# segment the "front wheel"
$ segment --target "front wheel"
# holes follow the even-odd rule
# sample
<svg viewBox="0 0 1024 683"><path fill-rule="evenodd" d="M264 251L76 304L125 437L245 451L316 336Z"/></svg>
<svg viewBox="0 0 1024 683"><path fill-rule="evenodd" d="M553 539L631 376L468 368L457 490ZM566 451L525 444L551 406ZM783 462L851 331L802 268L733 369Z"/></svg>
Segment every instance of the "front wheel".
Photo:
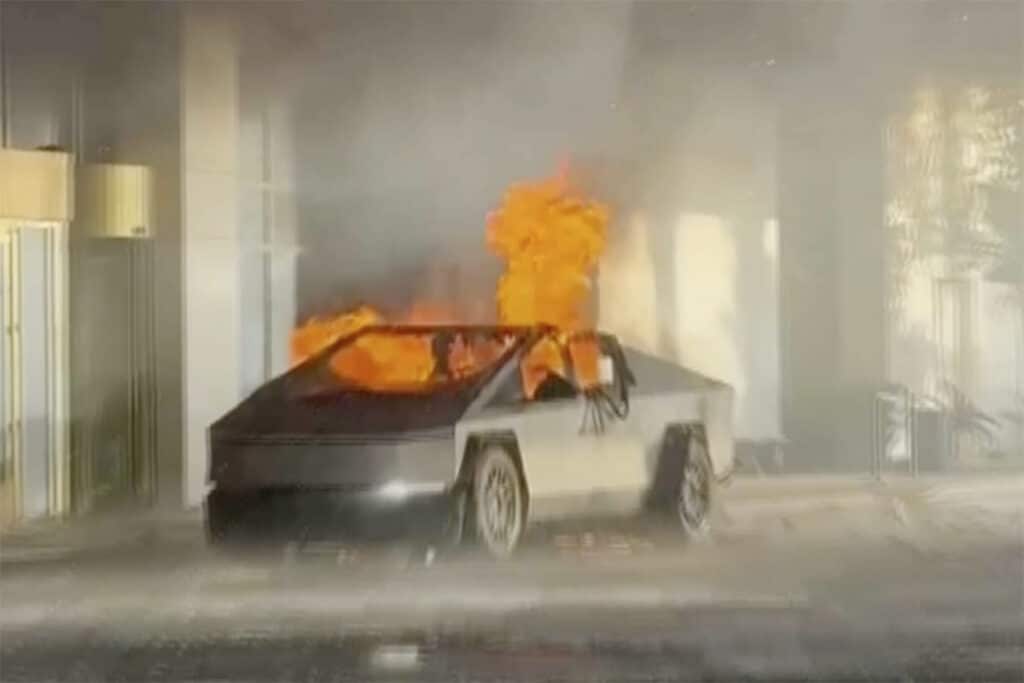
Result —
<svg viewBox="0 0 1024 683"><path fill-rule="evenodd" d="M700 433L692 430L687 437L681 479L678 485L676 500L676 513L684 530L690 538L704 538L710 533L710 521L714 476L706 444Z"/></svg>
<svg viewBox="0 0 1024 683"><path fill-rule="evenodd" d="M493 556L501 558L511 555L518 543L523 531L525 516L525 497L518 468L512 458L505 449L495 445L487 447L477 461L474 475L472 500L477 537Z"/></svg>

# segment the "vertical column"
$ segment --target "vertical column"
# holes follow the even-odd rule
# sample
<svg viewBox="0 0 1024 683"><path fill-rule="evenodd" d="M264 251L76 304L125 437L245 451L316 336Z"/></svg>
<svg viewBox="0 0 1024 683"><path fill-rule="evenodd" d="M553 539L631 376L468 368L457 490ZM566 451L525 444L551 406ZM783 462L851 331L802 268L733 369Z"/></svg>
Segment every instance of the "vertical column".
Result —
<svg viewBox="0 0 1024 683"><path fill-rule="evenodd" d="M48 285L47 300L47 411L49 416L48 455L49 515L61 516L69 512L70 494L69 467L70 462L69 405L69 346L68 342L69 326L68 295L68 224L64 223L45 232L45 267Z"/></svg>
<svg viewBox="0 0 1024 683"><path fill-rule="evenodd" d="M267 323L267 368L271 376L278 374L289 366L289 335L296 322L296 275L298 246L298 215L294 182L295 174L293 129L290 109L284 105L271 108L269 115L270 137L269 141L271 194L270 205L271 212L270 247L268 255L268 286L266 292L269 313Z"/></svg>
<svg viewBox="0 0 1024 683"><path fill-rule="evenodd" d="M205 493L207 458L206 430L210 423L233 406L239 398L241 382L241 362L239 350L240 294L238 215L239 79L237 30L221 7L190 3L183 13L181 85L182 198L184 375L184 503L189 506L199 505Z"/></svg>
<svg viewBox="0 0 1024 683"><path fill-rule="evenodd" d="M267 274L269 233L272 229L270 206L270 155L268 150L270 135L265 103L242 84L240 109L239 246L239 262L241 285L239 343L241 351L241 391L247 395L267 379L266 343L268 312L266 301L266 291L270 285Z"/></svg>
<svg viewBox="0 0 1024 683"><path fill-rule="evenodd" d="M21 458L22 516L27 519L45 516L49 509L49 492L51 449L49 434L50 418L48 409L49 369L47 362L47 337L52 331L48 328L47 317L49 284L45 267L46 245L46 232L41 229L19 229L17 257L18 261L17 276L19 280L17 309L20 315L15 324L21 339L20 350Z"/></svg>
<svg viewBox="0 0 1024 683"><path fill-rule="evenodd" d="M886 354L886 284L884 231L886 162L884 140L886 112L894 82L892 70L887 70L887 53L903 43L891 12L866 3L850 5L837 44L839 57L838 82L843 85L835 92L837 111L830 119L835 181L834 212L837 326L836 371L840 395L835 426L836 464L840 469L856 471L869 468L873 434L873 396L885 380ZM863 46L866 35L875 40L873 53L865 56Z"/></svg>
<svg viewBox="0 0 1024 683"><path fill-rule="evenodd" d="M838 394L836 373L840 328L837 309L837 236L833 227L836 185L834 155L821 153L833 143L830 122L835 115L834 96L828 86L835 80L830 68L796 68L780 85L780 119L778 125L778 204L780 224L780 335L782 431L788 443L785 456L787 468L806 470L831 469L835 450L834 425ZM808 92L821 94L810 98Z"/></svg>
<svg viewBox="0 0 1024 683"><path fill-rule="evenodd" d="M292 180L294 173L289 110L272 96L246 107L243 102L242 127L241 211L240 220L242 296L240 337L243 393L247 393L287 368L289 360L288 339L295 322L295 287L297 210Z"/></svg>
<svg viewBox="0 0 1024 683"><path fill-rule="evenodd" d="M0 2L0 148L9 145L9 108L10 100L8 92L8 41L6 36L7 30L7 20L5 15L6 7Z"/></svg>
<svg viewBox="0 0 1024 683"><path fill-rule="evenodd" d="M13 230L0 224L0 425L2 429L0 436L0 529L4 529L15 520L18 488L15 482L15 448L16 431L13 427L15 409L14 402L14 374L11 353L13 344L12 333L13 329L12 262L12 253Z"/></svg>

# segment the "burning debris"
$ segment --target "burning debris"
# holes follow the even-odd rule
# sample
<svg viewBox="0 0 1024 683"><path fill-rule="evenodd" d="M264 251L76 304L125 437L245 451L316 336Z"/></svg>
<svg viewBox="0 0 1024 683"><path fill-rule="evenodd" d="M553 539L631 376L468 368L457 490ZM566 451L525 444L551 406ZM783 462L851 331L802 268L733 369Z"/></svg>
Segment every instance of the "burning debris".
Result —
<svg viewBox="0 0 1024 683"><path fill-rule="evenodd" d="M505 270L498 283L496 297L498 322L507 326L547 325L562 331L557 337L536 345L522 364L524 395L532 398L540 385L551 373L567 379L566 352L572 358L579 383L585 387L598 383L597 342L589 336L569 336L593 325L585 309L591 288L590 277L604 251L609 213L607 207L582 195L573 187L565 170L554 177L537 182L516 184L507 191L500 206L488 218L486 233L489 248L505 261ZM467 377L492 364L508 347L508 340L489 336L468 337L461 334L440 341L435 334L395 335L383 330L366 333L338 350L329 363L334 374L349 383L379 391L429 391L441 381ZM368 305L331 317L315 317L293 330L291 341L292 364L297 365L338 340L363 328L384 323L386 317ZM449 310L420 303L395 322L408 326L458 322Z"/></svg>

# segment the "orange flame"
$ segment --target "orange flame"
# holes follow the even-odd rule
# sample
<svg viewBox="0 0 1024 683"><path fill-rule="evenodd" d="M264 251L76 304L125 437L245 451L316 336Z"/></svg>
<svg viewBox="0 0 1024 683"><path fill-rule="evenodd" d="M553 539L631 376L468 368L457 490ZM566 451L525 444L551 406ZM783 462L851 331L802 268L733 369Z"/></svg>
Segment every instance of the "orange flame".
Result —
<svg viewBox="0 0 1024 683"><path fill-rule="evenodd" d="M600 371L599 366L601 354L597 339L591 335L587 335L570 340L567 345L578 384L585 389L596 387L600 381Z"/></svg>
<svg viewBox="0 0 1024 683"><path fill-rule="evenodd" d="M512 336L483 336L466 341L464 334L458 333L447 344L443 367L436 355L434 347L438 341L438 334L430 332L404 332L400 334L384 331L370 331L338 349L332 356L329 363L333 373L347 383L376 391L389 392L427 392L446 381L465 379L494 363L510 347Z"/></svg>
<svg viewBox="0 0 1024 683"><path fill-rule="evenodd" d="M490 338L476 338L467 343L461 335L457 335L449 350L448 365L449 371L452 377L459 378L470 376L481 368L491 365L507 350L511 338L501 341Z"/></svg>
<svg viewBox="0 0 1024 683"><path fill-rule="evenodd" d="M458 315L450 308L439 304L424 302L417 302L401 320L401 324L414 325L434 325L457 324L461 322Z"/></svg>
<svg viewBox="0 0 1024 683"><path fill-rule="evenodd" d="M542 181L515 185L507 191L499 208L488 217L486 233L489 247L507 262L496 293L499 320L506 325L551 325L567 332L581 330L591 325L586 307L591 287L590 276L604 250L609 212L605 206L582 196L571 186L564 172ZM433 334L394 334L370 332L338 350L329 362L333 372L342 379L370 389L426 391L435 385L439 371ZM365 306L331 318L313 318L293 331L291 342L292 363L296 365L343 336L385 320L376 310ZM507 347L508 341L491 338L467 339L458 334L447 348L443 375L455 379L466 377L495 361ZM523 361L521 366L524 394L530 399L548 374L567 376L564 351L569 337L561 334L539 341ZM597 383L599 354L595 339L586 336L567 344L579 385L586 387ZM457 316L444 307L420 302L399 320L407 325L457 323Z"/></svg>
<svg viewBox="0 0 1024 683"><path fill-rule="evenodd" d="M506 269L498 284L497 298L499 317L503 323L512 325L545 323L567 330L575 330L589 325L585 309L591 285L589 277L604 250L609 213L607 207L576 194L570 186L566 173L540 182L514 186L506 193L501 207L488 218L487 238L490 248L506 261Z"/></svg>
<svg viewBox="0 0 1024 683"><path fill-rule="evenodd" d="M434 372L436 361L432 352L432 335L409 334L397 335L370 331L360 336L354 342L341 347L331 358L330 367L336 375L352 383L373 389L397 391L408 390L418 390L426 385Z"/></svg>
<svg viewBox="0 0 1024 683"><path fill-rule="evenodd" d="M564 171L555 177L536 183L513 186L505 195L502 206L490 216L487 228L488 246L506 261L506 269L499 282L497 300L500 319L507 324L527 324L546 323L571 332L591 325L585 307L591 286L590 275L605 248L609 211L605 206L575 193ZM556 345L537 344L523 363L523 388L528 398L532 398L538 386L550 372L565 377L564 358ZM571 346L577 382L585 388L598 382L596 340L579 339Z"/></svg>
<svg viewBox="0 0 1024 683"><path fill-rule="evenodd" d="M292 366L297 365L324 349L338 339L353 333L366 326L383 323L383 317L374 309L368 306L362 306L351 311L330 317L314 317L293 330L290 339L290 353Z"/></svg>
<svg viewBox="0 0 1024 683"><path fill-rule="evenodd" d="M532 399L543 382L549 375L554 374L564 378L566 374L562 345L553 337L548 336L542 339L533 346L528 354L524 357L520 367L523 392L527 399Z"/></svg>

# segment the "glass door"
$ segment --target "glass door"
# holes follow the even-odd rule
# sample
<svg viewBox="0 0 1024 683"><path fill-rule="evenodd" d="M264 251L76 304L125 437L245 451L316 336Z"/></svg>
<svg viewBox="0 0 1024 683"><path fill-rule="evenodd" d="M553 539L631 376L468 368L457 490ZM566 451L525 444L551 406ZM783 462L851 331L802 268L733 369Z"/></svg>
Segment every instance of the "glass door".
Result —
<svg viewBox="0 0 1024 683"><path fill-rule="evenodd" d="M154 324L152 282L152 245L147 240L82 238L74 240L71 251L71 321L75 334L71 342L72 465L71 506L77 514L152 502L155 485L155 417Z"/></svg>
<svg viewBox="0 0 1024 683"><path fill-rule="evenodd" d="M67 371L64 278L66 271L64 230L60 224L8 223L0 227L0 311L3 329L0 335L0 382L2 386L0 412L3 427L2 452L0 459L0 523L6 526L18 520L61 514L66 508L67 423L66 394Z"/></svg>
<svg viewBox="0 0 1024 683"><path fill-rule="evenodd" d="M18 474L16 453L18 449L17 440L18 430L13 427L17 421L16 406L14 400L16 390L13 358L14 340L14 321L13 312L14 304L13 279L11 274L13 270L13 245L16 235L15 231L0 224L0 425L2 433L0 440L0 528L5 528L16 520L19 507L18 498L21 489L17 484Z"/></svg>

